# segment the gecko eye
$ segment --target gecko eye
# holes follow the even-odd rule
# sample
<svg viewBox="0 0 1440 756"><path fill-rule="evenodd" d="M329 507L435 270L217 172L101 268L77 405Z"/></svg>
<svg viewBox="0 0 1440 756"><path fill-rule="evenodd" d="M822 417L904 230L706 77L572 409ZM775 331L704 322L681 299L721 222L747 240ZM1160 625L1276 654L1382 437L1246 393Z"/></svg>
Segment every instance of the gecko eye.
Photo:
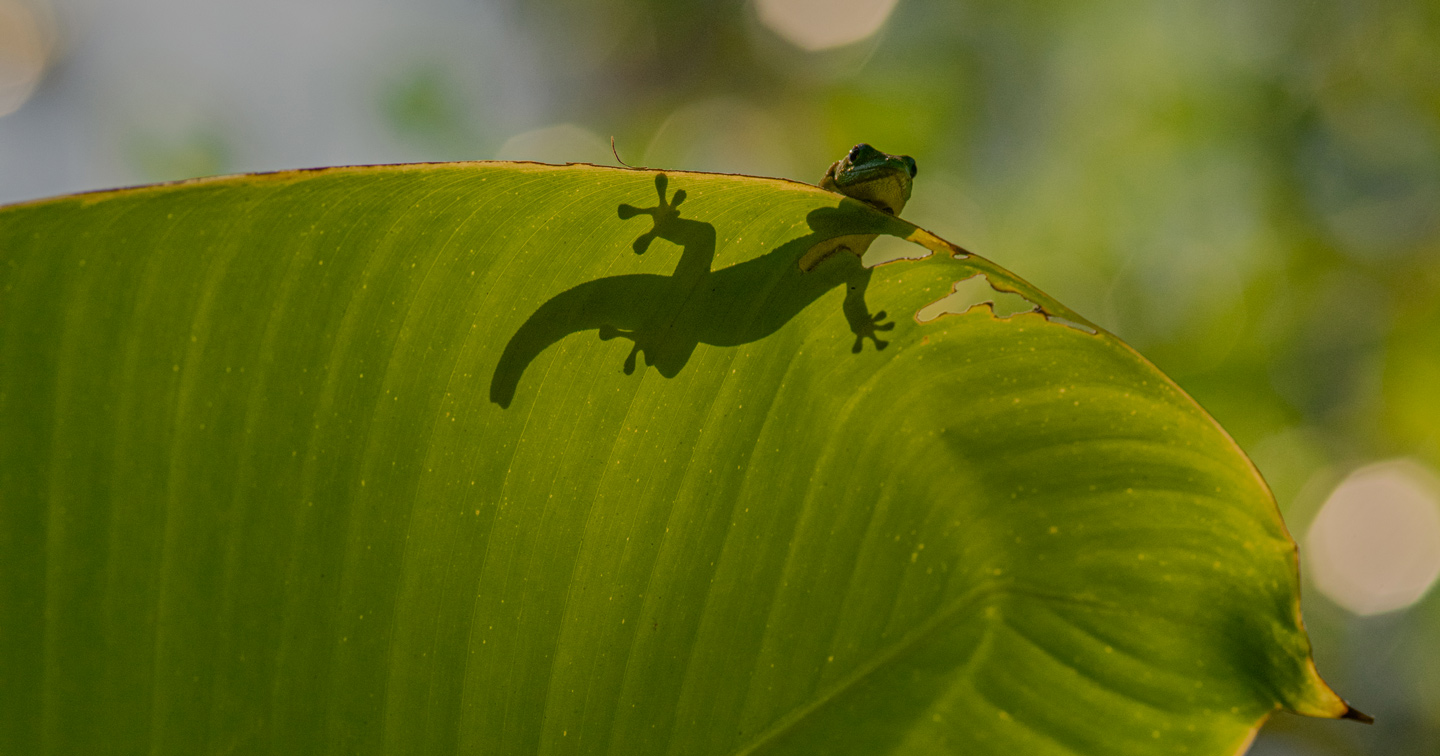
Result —
<svg viewBox="0 0 1440 756"><path fill-rule="evenodd" d="M916 162L911 156L903 156L903 160L907 167L910 177L913 178L917 175L918 170Z"/></svg>
<svg viewBox="0 0 1440 756"><path fill-rule="evenodd" d="M851 149L848 154L848 159L853 160L857 159L862 149L865 145L861 144L858 144Z"/></svg>

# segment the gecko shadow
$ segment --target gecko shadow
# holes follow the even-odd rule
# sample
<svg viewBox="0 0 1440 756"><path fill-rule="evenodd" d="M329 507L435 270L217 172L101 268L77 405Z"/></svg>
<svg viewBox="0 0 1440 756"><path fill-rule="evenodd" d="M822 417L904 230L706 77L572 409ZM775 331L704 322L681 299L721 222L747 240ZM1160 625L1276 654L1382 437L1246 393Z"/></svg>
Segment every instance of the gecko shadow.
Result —
<svg viewBox="0 0 1440 756"><path fill-rule="evenodd" d="M854 254L831 254L807 272L800 270L799 259L822 242L849 235L889 233L903 235L907 231L890 218L848 198L837 208L819 208L806 217L812 233L788 242L759 257L712 272L717 232L712 224L680 217L679 207L685 198L685 190L676 190L672 201L666 202L667 175L658 174L655 181L659 204L643 209L622 203L617 210L622 221L648 214L654 225L631 245L635 254L645 254L654 238L665 239L683 248L673 275L635 274L607 277L583 283L553 297L537 309L509 340L492 377L490 399L503 408L510 406L525 368L548 347L573 333L594 329L602 340L625 337L634 343L623 365L627 375L634 372L639 353L667 379L679 374L700 342L718 346L738 346L771 335L817 298L838 285L847 287L842 310L855 337L854 352L860 352L867 337L881 350L887 345L876 333L893 328L893 323L883 323L885 312L870 314L864 298L871 274Z"/></svg>

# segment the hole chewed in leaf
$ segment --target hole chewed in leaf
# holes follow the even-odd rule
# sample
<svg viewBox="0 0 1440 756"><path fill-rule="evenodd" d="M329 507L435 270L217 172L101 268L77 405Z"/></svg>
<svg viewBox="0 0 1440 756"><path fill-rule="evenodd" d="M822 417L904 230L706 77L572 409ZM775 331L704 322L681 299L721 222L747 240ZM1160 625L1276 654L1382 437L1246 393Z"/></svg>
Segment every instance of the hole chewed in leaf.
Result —
<svg viewBox="0 0 1440 756"><path fill-rule="evenodd" d="M881 236L875 240L863 254L862 261L864 267L871 268L900 260L915 261L924 259L932 255L933 251L909 239L891 236Z"/></svg>
<svg viewBox="0 0 1440 756"><path fill-rule="evenodd" d="M893 228L890 233L852 233L829 236L814 244L799 260L799 266L802 271L811 271L822 261L837 252L844 251L861 258L866 269L898 260L919 260L929 257L937 249L942 249L948 254L953 253L956 258L967 256L964 252L918 228L905 224L907 227ZM881 216L882 222L894 224L906 223L892 217Z"/></svg>
<svg viewBox="0 0 1440 756"><path fill-rule="evenodd" d="M1006 319L1018 314L1043 311L1039 306L1018 294L998 290L993 287L984 273L978 273L953 284L951 293L917 311L915 317L918 322L926 323L946 314L964 314L977 307L988 306L994 318Z"/></svg>
<svg viewBox="0 0 1440 756"><path fill-rule="evenodd" d="M977 258L979 270L953 284L950 294L920 309L914 316L919 323L927 323L945 314L963 314L979 306L988 306L994 318L1005 320L1019 314L1037 312L1049 322L1075 329L1095 336L1100 332L1082 317L1053 302L1048 306L1014 291L1015 286L1001 270L998 286L984 270L992 265L982 258ZM919 262L939 253L950 260L963 260L973 257L971 253L918 227L910 226L907 233L841 233L825 237L814 243L798 261L799 270L809 273L834 254L841 252L858 256L864 269L869 270L892 263Z"/></svg>
<svg viewBox="0 0 1440 756"><path fill-rule="evenodd" d="M1042 314L1044 314L1048 321L1080 330L1088 334L1094 335L1098 333L1096 329L1088 325L1046 312L1042 310Z"/></svg>
<svg viewBox="0 0 1440 756"><path fill-rule="evenodd" d="M995 284L985 272L977 272L955 283L950 294L920 309L914 316L919 323L926 323L946 314L963 314L979 306L989 307L992 317L1002 320L1021 314L1036 312L1040 314L1049 322L1075 329L1090 335L1096 335L1100 332L1087 321L1062 307L1058 308L1062 314L1057 313L1054 308L1028 298L1014 291ZM970 255L962 251L951 256L955 259L962 259Z"/></svg>

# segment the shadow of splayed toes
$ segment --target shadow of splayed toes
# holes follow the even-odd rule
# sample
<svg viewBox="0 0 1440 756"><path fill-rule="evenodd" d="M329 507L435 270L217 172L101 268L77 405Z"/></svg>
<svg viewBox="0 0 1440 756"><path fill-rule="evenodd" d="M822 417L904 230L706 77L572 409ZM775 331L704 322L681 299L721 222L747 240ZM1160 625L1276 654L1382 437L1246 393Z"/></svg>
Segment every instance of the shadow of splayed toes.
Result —
<svg viewBox="0 0 1440 756"><path fill-rule="evenodd" d="M640 355L665 378L678 376L699 343L725 347L751 343L775 332L817 298L837 285L847 287L842 309L856 340L852 351L860 353L867 338L880 350L887 345L876 333L894 328L883 312L871 314L864 298L871 274L854 254L827 254L802 271L799 260L826 240L868 234L906 232L875 212L847 199L837 208L819 208L806 216L812 233L790 241L761 256L715 271L710 270L716 253L716 231L712 224L680 217L680 207L687 193L678 189L667 202L668 176L656 175L657 205L645 208L619 204L616 215L623 221L649 215L653 226L634 241L631 252L644 255L657 237L682 247L681 257L672 275L634 274L595 279L566 290L541 305L511 337L492 375L490 400L504 408L512 403L525 368L549 346L574 333L594 329L602 340L625 338L634 344L623 364L624 373L634 373Z"/></svg>

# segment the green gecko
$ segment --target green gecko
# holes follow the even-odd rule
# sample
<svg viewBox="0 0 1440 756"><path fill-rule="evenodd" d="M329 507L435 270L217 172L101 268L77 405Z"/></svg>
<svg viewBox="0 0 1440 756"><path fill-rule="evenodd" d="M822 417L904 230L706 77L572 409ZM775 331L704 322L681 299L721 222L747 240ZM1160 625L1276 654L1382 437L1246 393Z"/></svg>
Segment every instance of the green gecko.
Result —
<svg viewBox="0 0 1440 756"><path fill-rule="evenodd" d="M911 196L913 179L917 172L916 162L909 156L897 156L884 153L862 142L852 148L845 156L831 165L819 184L820 188L854 199L890 215L898 216ZM812 247L799 261L800 270L808 272L833 253L845 249L862 258L876 237L874 234L854 234L834 237Z"/></svg>
<svg viewBox="0 0 1440 756"><path fill-rule="evenodd" d="M843 157L830 166L819 184L821 188L859 200L889 214L898 216L911 196L913 179L917 172L916 161L909 156L897 156L884 153L864 143L856 145Z"/></svg>

